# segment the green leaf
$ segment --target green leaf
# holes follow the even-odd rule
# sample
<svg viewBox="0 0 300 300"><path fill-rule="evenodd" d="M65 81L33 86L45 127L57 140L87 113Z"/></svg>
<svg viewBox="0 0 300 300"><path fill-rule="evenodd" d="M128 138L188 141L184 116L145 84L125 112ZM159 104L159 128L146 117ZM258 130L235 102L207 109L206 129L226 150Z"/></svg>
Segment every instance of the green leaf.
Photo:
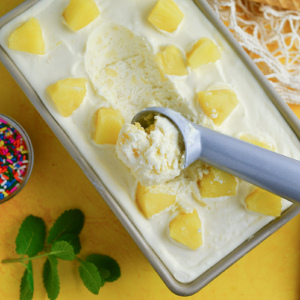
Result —
<svg viewBox="0 0 300 300"><path fill-rule="evenodd" d="M56 221L51 229L50 228L48 239L47 237L47 241L50 245L52 243L64 235L69 234L74 234L79 235L83 227L84 221L84 216L82 212L78 209L74 209L74 210L65 211Z"/></svg>
<svg viewBox="0 0 300 300"><path fill-rule="evenodd" d="M74 234L66 234L57 239L57 241L65 241L72 245L74 250L74 252L76 255L80 253L81 249L81 245L80 240L78 235Z"/></svg>
<svg viewBox="0 0 300 300"><path fill-rule="evenodd" d="M75 259L75 255L74 250L72 245L65 241L58 241L54 243L51 248L51 252L49 254L64 260L66 260L70 261Z"/></svg>
<svg viewBox="0 0 300 300"><path fill-rule="evenodd" d="M29 261L27 265L26 264L27 272L27 280L29 284L30 289L33 293L34 289L34 280L33 276L32 261Z"/></svg>
<svg viewBox="0 0 300 300"><path fill-rule="evenodd" d="M121 275L121 271L118 263L112 258L106 255L94 254L87 256L86 261L87 261L95 264L101 275L101 269L107 270L110 274L108 278L105 278L106 281L111 282L116 281Z"/></svg>
<svg viewBox="0 0 300 300"><path fill-rule="evenodd" d="M34 256L43 250L45 241L46 233L46 227L44 221L40 218L30 215L23 222L19 230L18 235L16 239L16 251L19 255L23 255L27 254L29 256Z"/></svg>
<svg viewBox="0 0 300 300"><path fill-rule="evenodd" d="M87 262L80 260L79 272L82 280L87 289L94 294L98 295L101 285L102 285L102 281L99 273L97 268L93 263Z"/></svg>
<svg viewBox="0 0 300 300"><path fill-rule="evenodd" d="M98 272L99 271L101 277L105 280L110 277L110 272L107 270L103 268L98 268Z"/></svg>
<svg viewBox="0 0 300 300"><path fill-rule="evenodd" d="M49 255L47 260L44 265L43 274L43 280L45 288L47 292L48 298L51 300L55 300L58 296L60 290L60 286L58 272L57 267L58 263L57 259L53 256Z"/></svg>
<svg viewBox="0 0 300 300"><path fill-rule="evenodd" d="M33 292L30 287L30 284L28 280L28 273L30 272L26 268L23 276L21 280L20 291L20 300L32 300L33 298Z"/></svg>

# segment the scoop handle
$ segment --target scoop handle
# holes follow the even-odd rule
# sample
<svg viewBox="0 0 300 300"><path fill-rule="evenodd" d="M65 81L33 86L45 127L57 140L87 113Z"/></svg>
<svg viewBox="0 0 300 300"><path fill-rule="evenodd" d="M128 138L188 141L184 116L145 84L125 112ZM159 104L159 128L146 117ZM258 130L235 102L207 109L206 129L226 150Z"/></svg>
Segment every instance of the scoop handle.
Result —
<svg viewBox="0 0 300 300"><path fill-rule="evenodd" d="M196 125L194 126L200 133L200 145L201 151L199 159L209 164L240 178L257 186L269 191L295 203L300 205L300 161L295 160L290 158L240 140L201 126Z"/></svg>

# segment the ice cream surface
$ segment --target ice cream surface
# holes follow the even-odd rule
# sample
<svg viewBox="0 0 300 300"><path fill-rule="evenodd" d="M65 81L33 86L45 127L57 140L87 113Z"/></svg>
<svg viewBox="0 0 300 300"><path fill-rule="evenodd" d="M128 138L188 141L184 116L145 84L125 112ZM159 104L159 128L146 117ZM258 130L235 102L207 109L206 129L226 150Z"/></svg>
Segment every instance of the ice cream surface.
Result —
<svg viewBox="0 0 300 300"><path fill-rule="evenodd" d="M118 156L126 166L130 168L132 173L139 182L145 186L151 186L165 183L179 175L184 163L184 152L180 146L180 135L178 129L166 118L159 116L155 116L155 123L144 130L138 122L136 125L129 124L125 124L121 130L116 147Z"/></svg>
<svg viewBox="0 0 300 300"><path fill-rule="evenodd" d="M191 0L174 0L184 17L177 29L171 33L163 32L152 25L147 19L158 0L94 0L102 14L87 26L75 32L71 30L62 17L62 15L70 0L41 0L2 28L0 32L0 43L37 93L52 116L67 134L104 184L119 203L151 247L178 281L185 283L192 281L275 218L246 210L245 198L255 190L253 186L241 180L219 173L198 162L184 170L175 178L153 188L141 189L140 193L145 203L156 195L170 199L176 198L174 203L147 220L137 205L136 196L138 181L117 156L115 145L98 145L93 141L94 115L100 108L105 107L120 111L127 123L131 122L133 116L142 109L152 106L164 106L176 110L193 122L209 127L234 137L250 136L257 141L272 145L272 149L284 155L300 160L300 142L259 84L229 45ZM62 117L46 89L60 80L71 78L87 78L86 93L80 105L70 117ZM36 18L40 24L45 44L45 55L36 55L8 49L8 38L14 30L32 17ZM211 90L232 90L238 100L234 102L234 109L227 114L225 120L216 124L204 111L197 98L197 93ZM193 250L179 243L170 237L169 223L182 217L186 218L198 215L201 222L201 246ZM211 39L221 52L221 58L214 63L209 63L193 69L189 67L185 59L185 54L190 52L194 43L204 37ZM183 76L162 76L154 57L173 44L181 53L188 72ZM208 191L227 181L231 192L227 196L203 197L199 188L206 182ZM282 199L282 211L291 206L290 202ZM194 229L200 230L198 220L192 224ZM130 131L131 126L126 125L125 129ZM212 98L217 103L219 98Z"/></svg>

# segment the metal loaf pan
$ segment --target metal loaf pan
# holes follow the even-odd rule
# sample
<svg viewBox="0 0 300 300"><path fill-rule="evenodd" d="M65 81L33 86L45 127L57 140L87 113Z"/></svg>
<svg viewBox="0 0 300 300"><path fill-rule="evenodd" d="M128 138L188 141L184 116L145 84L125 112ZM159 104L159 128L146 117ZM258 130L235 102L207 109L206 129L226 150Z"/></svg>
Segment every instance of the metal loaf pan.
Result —
<svg viewBox="0 0 300 300"><path fill-rule="evenodd" d="M273 221L266 226L207 271L192 282L188 284L183 284L175 280L172 275L145 240L118 203L80 153L64 131L51 115L41 100L19 70L14 64L1 46L0 49L0 60L8 70L49 126L98 191L107 204L117 217L167 286L173 293L183 296L188 296L196 293L238 260L273 233L294 217L300 212L300 207L293 205L282 214L282 216ZM277 93L273 87L220 20L205 0L193 0L199 8L215 27L224 37L260 84L266 93L300 140L300 122L285 102ZM40 0L28 0L1 18L0 19L0 28L17 16L39 1Z"/></svg>

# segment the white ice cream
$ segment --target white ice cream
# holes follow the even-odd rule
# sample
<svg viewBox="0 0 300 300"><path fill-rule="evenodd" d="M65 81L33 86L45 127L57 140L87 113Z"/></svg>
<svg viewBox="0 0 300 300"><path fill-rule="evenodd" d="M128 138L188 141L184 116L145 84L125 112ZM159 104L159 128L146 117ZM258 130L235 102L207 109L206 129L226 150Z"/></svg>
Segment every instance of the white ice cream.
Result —
<svg viewBox="0 0 300 300"><path fill-rule="evenodd" d="M110 145L98 146L90 139L93 128L93 116L100 107L112 107L121 111L126 122L130 123L134 114L144 108L159 105L170 107L197 123L211 127L223 133L236 137L242 134L250 134L262 140L270 141L278 153L300 160L300 142L259 84L220 34L199 10L191 0L174 0L185 16L177 31L171 34L160 32L147 21L147 17L154 6L157 0L95 0L101 12L101 16L85 28L75 33L63 22L62 13L70 0L42 0L2 28L0 32L0 43L42 100L46 107L70 138L102 181L119 203L152 248L177 280L184 283L192 281L215 264L274 218L247 211L244 205L244 199L255 187L238 179L237 195L218 199L202 199L196 183L202 175L203 167L201 162L196 162L174 179L157 187L169 191L176 196L176 210L166 211L148 220L142 215L135 202L136 179L116 155L116 147ZM222 58L214 64L205 65L196 70L190 70L187 76L168 76L168 81L163 81L153 60L154 55L169 45L174 45L183 52L193 43L202 37L209 37L221 48ZM81 106L68 118L61 117L45 89L50 85L67 77L84 77L89 79L87 96ZM200 109L196 99L196 92L207 90L218 83L228 85L237 95L239 104L219 128ZM168 236L168 223L178 213L179 209L190 211L196 209L201 220L204 245L196 251L189 250L174 243ZM7 46L8 37L14 29L27 21L31 17L37 18L41 25L46 45L46 54L41 56L10 50ZM282 200L284 210L291 205L288 201Z"/></svg>
<svg viewBox="0 0 300 300"><path fill-rule="evenodd" d="M88 40L85 56L85 68L97 92L105 97L111 106L120 110L123 114L129 123L132 117L144 108L150 106L166 106L182 111L181 107L189 108L189 103L180 96L174 87L173 83L169 80L163 80L153 52L144 37L135 34L125 27L115 23L104 23L92 32Z"/></svg>
<svg viewBox="0 0 300 300"><path fill-rule="evenodd" d="M165 183L179 175L184 163L184 154L179 145L179 132L175 126L167 119L156 115L154 127L150 133L146 131L140 126L129 124L125 124L121 130L116 147L118 156L126 166L130 168L133 175L143 186L151 186Z"/></svg>

